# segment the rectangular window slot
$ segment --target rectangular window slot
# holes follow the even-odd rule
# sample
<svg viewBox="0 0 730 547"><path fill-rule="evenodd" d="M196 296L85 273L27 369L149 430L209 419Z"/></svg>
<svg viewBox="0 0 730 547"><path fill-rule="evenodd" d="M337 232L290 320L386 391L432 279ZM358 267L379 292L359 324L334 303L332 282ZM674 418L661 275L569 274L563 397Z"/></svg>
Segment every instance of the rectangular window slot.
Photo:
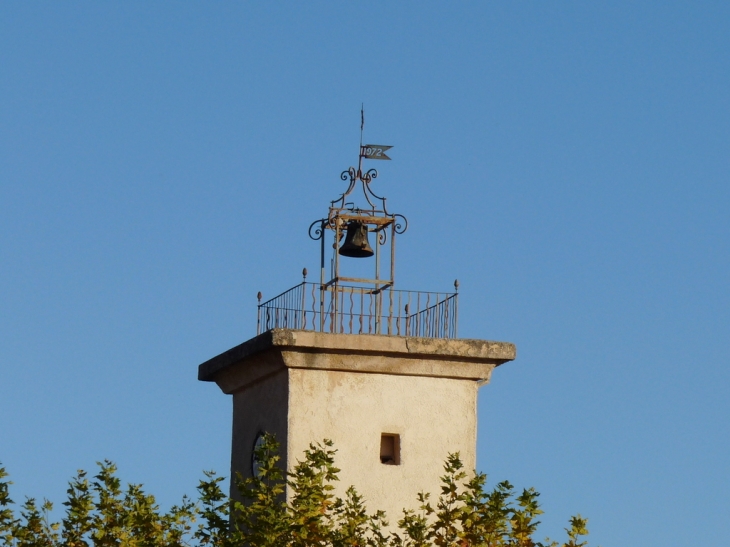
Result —
<svg viewBox="0 0 730 547"><path fill-rule="evenodd" d="M388 465L400 465L400 439L398 434L381 433L380 458L381 463Z"/></svg>

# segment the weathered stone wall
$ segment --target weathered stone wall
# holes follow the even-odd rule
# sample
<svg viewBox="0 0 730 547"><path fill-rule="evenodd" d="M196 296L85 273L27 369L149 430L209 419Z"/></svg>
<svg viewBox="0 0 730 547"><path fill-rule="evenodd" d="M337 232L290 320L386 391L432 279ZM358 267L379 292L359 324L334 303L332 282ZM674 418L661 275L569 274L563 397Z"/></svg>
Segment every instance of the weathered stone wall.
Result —
<svg viewBox="0 0 730 547"><path fill-rule="evenodd" d="M422 490L431 492L433 497L439 493L439 478L443 473L442 465L449 452L460 452L466 467L471 470L475 467L477 382L444 378L400 376L320 370L290 369L288 431L288 466L293 467L311 441L326 438L333 440L337 451L336 465L342 470L336 493L341 496L351 484L365 497L369 509L385 509L392 525L401 517L403 508L417 509L416 495ZM383 464L380 460L381 433L391 433L400 435L400 465Z"/></svg>
<svg viewBox="0 0 730 547"><path fill-rule="evenodd" d="M264 432L274 433L281 444L281 453L282 463L287 462L287 432L289 384L287 369L282 367L275 373L261 379L233 393L232 447L231 466L231 477L235 477L237 471L245 477L251 476L251 461L254 443L259 433ZM235 497L237 493L234 483L231 481L231 495Z"/></svg>

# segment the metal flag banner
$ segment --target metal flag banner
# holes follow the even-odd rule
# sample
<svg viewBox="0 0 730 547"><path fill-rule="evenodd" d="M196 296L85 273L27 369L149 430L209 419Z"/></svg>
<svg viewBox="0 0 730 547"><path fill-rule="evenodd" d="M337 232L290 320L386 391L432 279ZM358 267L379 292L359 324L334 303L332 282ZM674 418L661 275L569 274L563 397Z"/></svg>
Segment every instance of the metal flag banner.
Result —
<svg viewBox="0 0 730 547"><path fill-rule="evenodd" d="M360 156L365 159L384 160L391 160L391 158L385 154L386 151L392 148L392 146L369 144L365 145L361 146Z"/></svg>

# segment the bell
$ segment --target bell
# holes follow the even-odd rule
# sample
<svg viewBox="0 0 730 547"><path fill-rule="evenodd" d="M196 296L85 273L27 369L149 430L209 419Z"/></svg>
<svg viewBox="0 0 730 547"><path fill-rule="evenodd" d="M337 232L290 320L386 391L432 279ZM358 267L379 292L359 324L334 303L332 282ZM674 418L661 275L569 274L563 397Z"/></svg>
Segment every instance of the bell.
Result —
<svg viewBox="0 0 730 547"><path fill-rule="evenodd" d="M356 220L351 220L347 225L347 229L345 241L338 252L343 256L358 258L365 258L373 256L374 252L370 246L368 239L368 228L366 224Z"/></svg>

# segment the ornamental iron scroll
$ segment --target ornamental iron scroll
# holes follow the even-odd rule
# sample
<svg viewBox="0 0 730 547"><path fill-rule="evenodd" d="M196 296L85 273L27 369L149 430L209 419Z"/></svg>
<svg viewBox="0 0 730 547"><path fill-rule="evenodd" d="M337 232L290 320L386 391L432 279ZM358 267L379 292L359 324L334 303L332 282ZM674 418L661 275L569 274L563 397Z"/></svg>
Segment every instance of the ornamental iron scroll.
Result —
<svg viewBox="0 0 730 547"><path fill-rule="evenodd" d="M331 201L331 209L351 209L352 205L347 203L346 199L354 190L359 180L361 182L363 194L370 207L369 209L357 209L364 212L381 212L387 215L386 198L376 195L372 190L370 186L371 182L378 177L378 173L376 169L370 169L364 173L360 167L356 170L353 166L347 170L343 171L340 175L341 180L350 182L348 188L339 198ZM371 200L371 198L380 202L380 210ZM363 158L361 153L360 162Z"/></svg>

